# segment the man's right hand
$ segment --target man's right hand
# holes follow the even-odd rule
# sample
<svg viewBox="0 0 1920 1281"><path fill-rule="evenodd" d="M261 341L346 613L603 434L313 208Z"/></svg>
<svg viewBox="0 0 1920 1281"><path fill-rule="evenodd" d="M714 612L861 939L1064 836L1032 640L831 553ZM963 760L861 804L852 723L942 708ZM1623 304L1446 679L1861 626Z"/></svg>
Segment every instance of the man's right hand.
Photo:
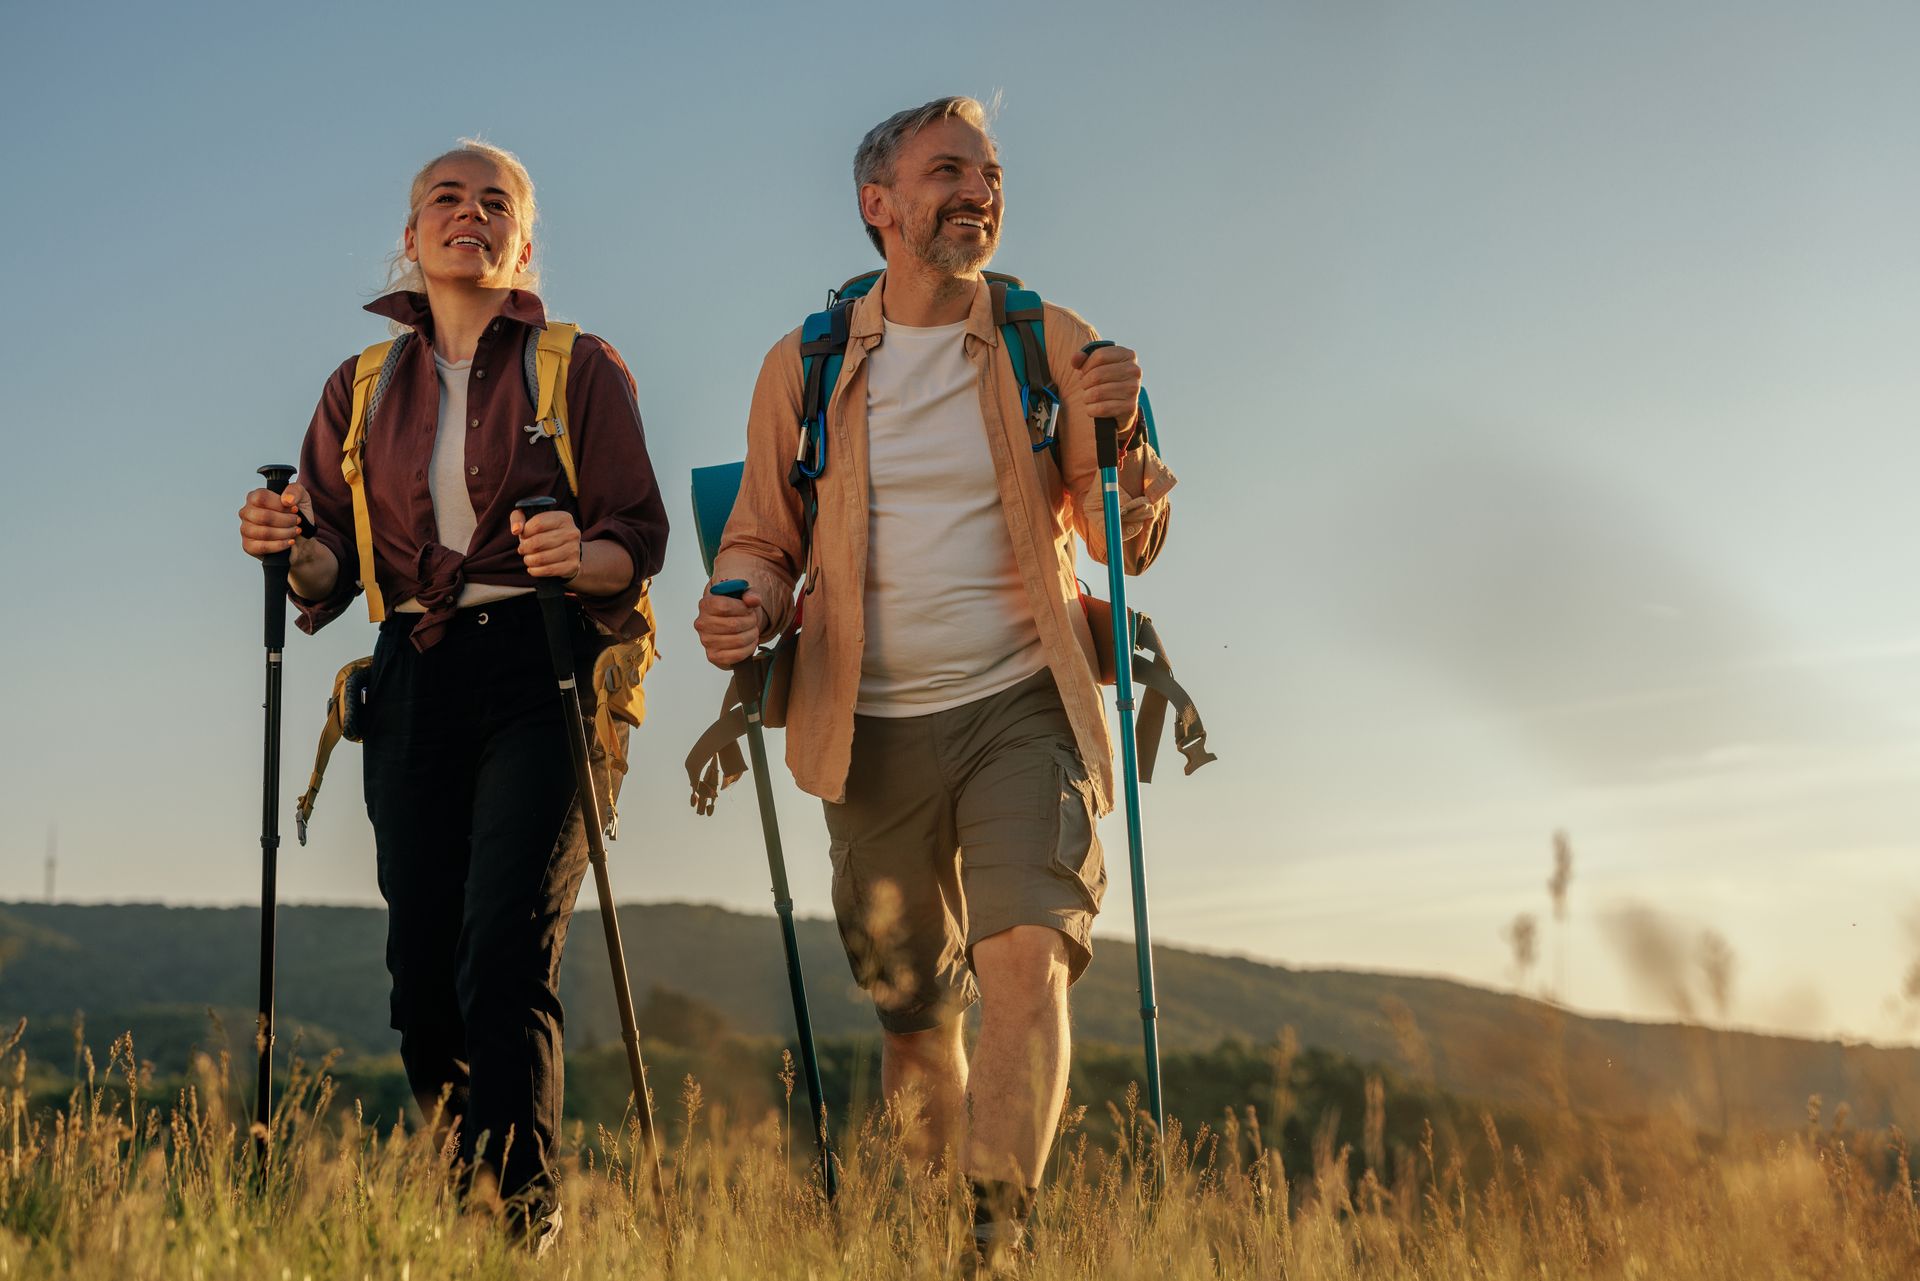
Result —
<svg viewBox="0 0 1920 1281"><path fill-rule="evenodd" d="M311 522L313 509L310 495L297 483L289 483L283 493L277 495L264 487L249 492L239 513L242 547L247 554L258 557L295 548L303 514Z"/></svg>
<svg viewBox="0 0 1920 1281"><path fill-rule="evenodd" d="M710 662L723 670L730 670L750 657L758 646L764 619L759 596L750 589L739 599L706 593L702 596L694 625Z"/></svg>

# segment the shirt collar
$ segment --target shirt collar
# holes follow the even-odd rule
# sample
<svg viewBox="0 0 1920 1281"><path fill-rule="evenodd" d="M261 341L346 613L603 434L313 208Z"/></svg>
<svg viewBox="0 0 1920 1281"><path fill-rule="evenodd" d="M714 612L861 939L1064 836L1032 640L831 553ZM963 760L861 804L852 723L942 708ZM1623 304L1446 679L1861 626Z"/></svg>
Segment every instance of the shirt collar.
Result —
<svg viewBox="0 0 1920 1281"><path fill-rule="evenodd" d="M416 330L430 339L432 335L432 318L426 293L402 290L387 294L366 305L364 310ZM544 328L547 322L544 307L538 296L531 291L515 289L509 292L499 315L534 328Z"/></svg>
<svg viewBox="0 0 1920 1281"><path fill-rule="evenodd" d="M869 292L855 301L849 324L850 338L878 337L884 334L883 293L888 275L883 271ZM980 280L974 293L966 322L966 333L993 346L999 346L999 332L994 323L991 291L986 281Z"/></svg>

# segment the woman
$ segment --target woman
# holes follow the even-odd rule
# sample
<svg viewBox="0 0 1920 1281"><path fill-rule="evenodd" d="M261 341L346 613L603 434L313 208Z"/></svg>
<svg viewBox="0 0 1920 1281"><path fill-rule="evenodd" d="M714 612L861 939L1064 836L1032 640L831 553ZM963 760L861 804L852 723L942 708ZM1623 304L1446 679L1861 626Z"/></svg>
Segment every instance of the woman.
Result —
<svg viewBox="0 0 1920 1281"><path fill-rule="evenodd" d="M644 443L632 378L611 345L586 334L576 340L566 380L566 431L575 453L580 493L572 494L551 439L535 430L524 368L530 332L546 327L534 266L535 193L526 171L511 153L468 139L418 171L390 292L365 309L393 321L398 344L367 423L362 468L375 565L358 563L352 492L341 471L357 361L349 358L326 384L303 445L299 478L281 495L255 489L240 512L242 548L254 556L291 548L290 582L302 629L310 633L342 613L370 573L389 611L379 631L363 718L366 801L376 837L379 886L388 904L392 1015L411 1088L425 1114L458 1118L459 1153L468 1168L489 1171L525 1230L558 1226L552 1163L562 1109L562 1010L556 984L570 914L586 867L584 832L533 580L559 577L575 599L577 664L588 671L600 647L643 626L633 608L644 583L662 564L668 525ZM526 521L514 502L546 494L561 505Z"/></svg>

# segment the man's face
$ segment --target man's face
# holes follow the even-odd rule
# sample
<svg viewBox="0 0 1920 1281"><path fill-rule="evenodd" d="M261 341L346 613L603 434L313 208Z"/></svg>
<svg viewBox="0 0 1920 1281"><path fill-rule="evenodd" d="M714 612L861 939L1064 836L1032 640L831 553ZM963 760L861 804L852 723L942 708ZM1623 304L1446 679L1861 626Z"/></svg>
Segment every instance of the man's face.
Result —
<svg viewBox="0 0 1920 1281"><path fill-rule="evenodd" d="M905 251L947 274L962 277L978 272L992 257L997 247L1004 207L1001 171L992 143L982 131L952 116L926 126L905 143L896 157L891 185L870 184L861 194L869 222L883 229L893 226Z"/></svg>

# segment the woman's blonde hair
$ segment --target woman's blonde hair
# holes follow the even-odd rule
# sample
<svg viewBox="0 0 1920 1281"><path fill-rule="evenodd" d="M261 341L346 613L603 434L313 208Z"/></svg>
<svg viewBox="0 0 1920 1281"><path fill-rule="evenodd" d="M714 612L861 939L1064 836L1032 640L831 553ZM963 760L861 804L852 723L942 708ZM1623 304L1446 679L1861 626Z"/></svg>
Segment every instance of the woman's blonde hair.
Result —
<svg viewBox="0 0 1920 1281"><path fill-rule="evenodd" d="M455 147L432 158L414 176L410 188L406 226L414 228L429 191L429 182L434 169L444 161L464 156L474 156L491 162L500 170L515 201L515 218L536 253L516 276L514 286L537 290L540 282L537 241L533 235L538 216L533 183L525 165L511 152L477 138L461 138ZM406 259L404 238L389 258L387 282L382 292L401 290L425 292L425 281L418 264Z"/></svg>

